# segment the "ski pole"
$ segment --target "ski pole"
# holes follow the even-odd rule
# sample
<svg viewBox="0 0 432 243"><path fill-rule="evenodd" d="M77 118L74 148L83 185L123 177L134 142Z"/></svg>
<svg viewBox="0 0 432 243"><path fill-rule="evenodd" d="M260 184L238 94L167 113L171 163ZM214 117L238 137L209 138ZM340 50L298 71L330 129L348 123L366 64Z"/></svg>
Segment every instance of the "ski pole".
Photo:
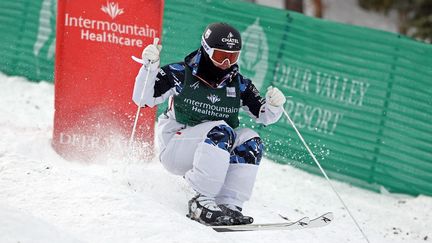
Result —
<svg viewBox="0 0 432 243"><path fill-rule="evenodd" d="M368 238L360 226L339 194L334 187L326 173L305 141L303 137L288 114L283 106L283 112L284 114L295 131L305 147L316 164L319 168L321 172L324 176L326 180L338 198L348 213L363 236L365 240L369 243L370 242Z"/></svg>
<svg viewBox="0 0 432 243"><path fill-rule="evenodd" d="M150 69L150 63L148 62L146 78L145 77L143 89L140 97L139 103L135 117L133 126L131 134L129 141L128 146L131 147L133 142L136 130L136 128L138 121L141 108L141 106L140 105L144 97L144 95L148 79L149 79ZM138 63L145 64L145 61L134 56L132 56L132 59L138 62ZM158 41L159 43L159 38L155 37L154 40L153 45L157 45Z"/></svg>

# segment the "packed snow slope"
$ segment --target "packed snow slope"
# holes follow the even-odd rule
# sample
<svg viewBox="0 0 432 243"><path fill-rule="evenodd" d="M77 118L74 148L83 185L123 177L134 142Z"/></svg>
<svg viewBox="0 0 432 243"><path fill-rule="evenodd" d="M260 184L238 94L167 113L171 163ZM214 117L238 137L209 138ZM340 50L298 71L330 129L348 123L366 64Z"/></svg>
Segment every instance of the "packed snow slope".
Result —
<svg viewBox="0 0 432 243"><path fill-rule="evenodd" d="M242 243L283 242L366 242L324 179L285 165L280 165L266 159L261 163L252 200L245 205L244 212L255 217L257 223L282 222L280 214L292 220L307 216L313 217L328 211L334 212L335 220L328 227L293 231L277 231L226 233L218 233L185 217L187 210L187 201L194 195L182 178L168 174L156 160L128 162L120 159L106 159L93 163L87 163L63 160L49 145L52 132L54 90L53 85L45 82L31 83L20 77L10 77L0 74L0 243L21 242L177 242L199 243L206 242ZM431 242L432 198L424 196L412 197L401 195L377 194L334 181L333 183L371 241L379 243L411 242Z"/></svg>

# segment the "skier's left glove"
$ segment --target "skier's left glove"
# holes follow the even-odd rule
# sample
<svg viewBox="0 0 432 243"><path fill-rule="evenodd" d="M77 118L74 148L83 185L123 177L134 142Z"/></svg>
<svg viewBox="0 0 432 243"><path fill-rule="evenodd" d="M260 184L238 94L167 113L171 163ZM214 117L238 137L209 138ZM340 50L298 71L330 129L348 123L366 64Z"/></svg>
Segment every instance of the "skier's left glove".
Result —
<svg viewBox="0 0 432 243"><path fill-rule="evenodd" d="M281 107L286 101L286 99L284 95L278 88L270 86L267 90L266 97L266 101L272 106L277 107Z"/></svg>

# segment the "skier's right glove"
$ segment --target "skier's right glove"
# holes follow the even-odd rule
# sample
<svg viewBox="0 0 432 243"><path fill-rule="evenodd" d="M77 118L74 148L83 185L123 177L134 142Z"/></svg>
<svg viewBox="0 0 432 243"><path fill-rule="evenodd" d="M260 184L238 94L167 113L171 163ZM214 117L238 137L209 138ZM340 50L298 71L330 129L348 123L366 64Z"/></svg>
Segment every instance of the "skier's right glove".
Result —
<svg viewBox="0 0 432 243"><path fill-rule="evenodd" d="M266 97L267 102L272 106L277 107L281 107L286 101L286 99L284 95L278 88L270 86L267 90Z"/></svg>
<svg viewBox="0 0 432 243"><path fill-rule="evenodd" d="M149 45L143 50L142 55L142 60L144 63L144 65L149 65L151 71L152 70L153 71L158 69L160 61L160 52L162 48L162 45L158 45L159 38L155 38L154 41L154 43Z"/></svg>

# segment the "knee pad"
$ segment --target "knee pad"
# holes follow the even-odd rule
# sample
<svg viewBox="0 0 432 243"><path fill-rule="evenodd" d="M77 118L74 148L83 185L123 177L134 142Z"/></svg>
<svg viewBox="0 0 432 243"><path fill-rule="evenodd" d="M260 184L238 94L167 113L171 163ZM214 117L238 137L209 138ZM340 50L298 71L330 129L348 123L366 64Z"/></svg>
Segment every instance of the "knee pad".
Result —
<svg viewBox="0 0 432 243"><path fill-rule="evenodd" d="M236 135L234 131L230 126L224 125L219 125L210 130L205 141L206 143L211 144L229 152L230 152L233 146L235 139Z"/></svg>
<svg viewBox="0 0 432 243"><path fill-rule="evenodd" d="M255 137L246 141L242 144L234 148L230 156L230 163L242 163L259 165L262 158L264 146L261 139L259 137Z"/></svg>

